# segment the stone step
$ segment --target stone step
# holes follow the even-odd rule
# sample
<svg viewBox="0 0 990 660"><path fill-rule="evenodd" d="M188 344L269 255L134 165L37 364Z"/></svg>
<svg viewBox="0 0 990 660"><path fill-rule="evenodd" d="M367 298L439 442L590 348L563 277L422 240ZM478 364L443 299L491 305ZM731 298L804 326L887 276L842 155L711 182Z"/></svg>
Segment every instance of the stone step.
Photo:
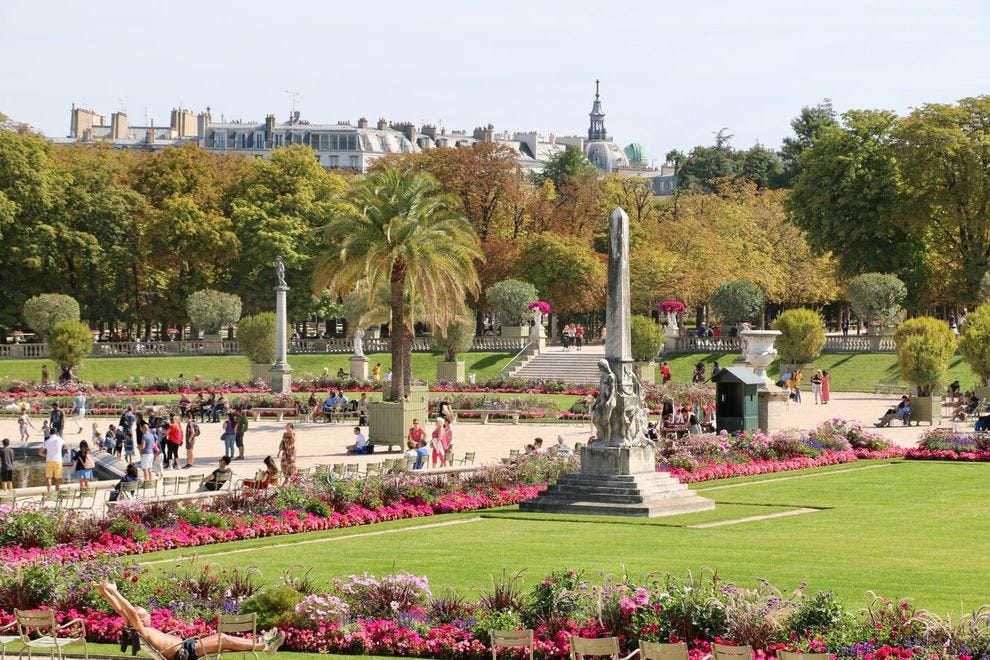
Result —
<svg viewBox="0 0 990 660"><path fill-rule="evenodd" d="M691 492L684 484L671 487L661 485L622 488L618 487L598 487L579 484L557 484L550 487L547 491L574 494L587 493L598 495L637 496L648 496L652 495L665 496Z"/></svg>
<svg viewBox="0 0 990 660"><path fill-rule="evenodd" d="M520 510L527 512L552 513L584 515L615 515L635 517L656 517L685 514L715 509L715 502L696 495L692 497L631 504L625 503L612 503L583 500L561 499L544 496L520 503Z"/></svg>

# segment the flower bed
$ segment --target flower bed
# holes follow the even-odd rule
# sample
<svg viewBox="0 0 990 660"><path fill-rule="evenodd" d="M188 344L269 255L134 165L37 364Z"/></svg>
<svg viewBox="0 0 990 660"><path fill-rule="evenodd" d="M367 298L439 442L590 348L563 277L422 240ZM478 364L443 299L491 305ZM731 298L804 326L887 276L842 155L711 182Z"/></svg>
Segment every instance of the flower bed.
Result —
<svg viewBox="0 0 990 660"><path fill-rule="evenodd" d="M781 460L756 460L744 463L709 463L700 465L691 471L680 468L668 468L669 473L680 481L687 483L695 483L714 480L815 468L864 460L876 460L903 457L906 451L899 447L893 447L882 451L858 450L840 451L826 451L814 458L806 457L798 457Z"/></svg>
<svg viewBox="0 0 990 660"><path fill-rule="evenodd" d="M977 433L958 433L948 429L935 428L925 432L918 443L918 448L907 450L906 457L913 460L939 460L976 462L981 461L990 461L990 435Z"/></svg>

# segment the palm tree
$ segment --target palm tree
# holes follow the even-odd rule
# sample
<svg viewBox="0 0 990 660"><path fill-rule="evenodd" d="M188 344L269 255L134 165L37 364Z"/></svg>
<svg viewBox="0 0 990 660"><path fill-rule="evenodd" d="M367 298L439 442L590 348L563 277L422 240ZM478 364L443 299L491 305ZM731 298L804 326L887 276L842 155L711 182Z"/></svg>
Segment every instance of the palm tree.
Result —
<svg viewBox="0 0 990 660"><path fill-rule="evenodd" d="M387 291L391 313L391 345L393 380L389 400L399 401L409 393L411 374L411 344L415 319L411 309L427 309L426 322L443 327L458 313L468 292L477 293L480 285L473 260L481 258L477 236L469 222L455 211L453 198L440 192L438 182L428 174L388 167L368 174L348 195L345 211L329 221L324 230L327 249L318 261L313 280L314 292L318 295L327 288L342 296L360 289L366 291L370 303L379 292Z"/></svg>

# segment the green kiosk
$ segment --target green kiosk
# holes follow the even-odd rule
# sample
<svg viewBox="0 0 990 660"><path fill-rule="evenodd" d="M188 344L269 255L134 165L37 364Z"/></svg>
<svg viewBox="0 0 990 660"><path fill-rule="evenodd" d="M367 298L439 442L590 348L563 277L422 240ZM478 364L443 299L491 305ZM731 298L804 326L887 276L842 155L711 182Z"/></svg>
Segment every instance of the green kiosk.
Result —
<svg viewBox="0 0 990 660"><path fill-rule="evenodd" d="M722 369L714 378L716 385L716 424L718 431L724 430L731 433L759 428L758 388L765 383L752 370L738 367L728 367Z"/></svg>

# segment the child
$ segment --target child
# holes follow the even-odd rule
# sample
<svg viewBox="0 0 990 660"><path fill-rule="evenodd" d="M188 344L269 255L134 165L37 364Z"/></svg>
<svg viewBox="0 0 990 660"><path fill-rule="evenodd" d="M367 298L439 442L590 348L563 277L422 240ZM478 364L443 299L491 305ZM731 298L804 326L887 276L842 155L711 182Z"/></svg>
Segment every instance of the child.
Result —
<svg viewBox="0 0 990 660"><path fill-rule="evenodd" d="M20 433L20 438L22 443L29 441L29 433L28 428L34 429L33 424L31 424L28 413L26 408L22 408L18 418L18 421Z"/></svg>
<svg viewBox="0 0 990 660"><path fill-rule="evenodd" d="M49 420L44 420L42 426L42 431L44 440L47 440L51 434L51 429Z"/></svg>
<svg viewBox="0 0 990 660"><path fill-rule="evenodd" d="M114 424L110 424L108 429L101 443L104 450L105 451L110 454L114 454L117 442L116 439L116 432Z"/></svg>
<svg viewBox="0 0 990 660"><path fill-rule="evenodd" d="M0 487L4 490L12 490L14 454L10 446L10 442L9 438L3 438L2 443L2 447L0 447Z"/></svg>
<svg viewBox="0 0 990 660"><path fill-rule="evenodd" d="M92 426L92 440L91 444L95 447L100 447L102 438L102 436L98 429L98 425L95 421Z"/></svg>
<svg viewBox="0 0 990 660"><path fill-rule="evenodd" d="M132 434L122 434L124 438L124 444L123 449L125 462L129 464L134 461L135 449L135 441Z"/></svg>

